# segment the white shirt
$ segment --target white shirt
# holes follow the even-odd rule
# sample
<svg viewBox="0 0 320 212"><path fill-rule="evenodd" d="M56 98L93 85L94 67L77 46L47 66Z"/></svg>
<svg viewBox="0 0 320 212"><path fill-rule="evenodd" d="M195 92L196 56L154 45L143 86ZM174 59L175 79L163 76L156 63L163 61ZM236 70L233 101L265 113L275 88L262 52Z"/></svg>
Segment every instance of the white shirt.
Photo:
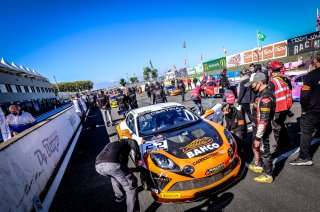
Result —
<svg viewBox="0 0 320 212"><path fill-rule="evenodd" d="M16 132L21 132L28 128L32 126L32 125L35 121L34 117L29 113L27 112L22 111L21 114L16 116L12 114L9 114L6 118L7 124L9 125L10 129Z"/></svg>

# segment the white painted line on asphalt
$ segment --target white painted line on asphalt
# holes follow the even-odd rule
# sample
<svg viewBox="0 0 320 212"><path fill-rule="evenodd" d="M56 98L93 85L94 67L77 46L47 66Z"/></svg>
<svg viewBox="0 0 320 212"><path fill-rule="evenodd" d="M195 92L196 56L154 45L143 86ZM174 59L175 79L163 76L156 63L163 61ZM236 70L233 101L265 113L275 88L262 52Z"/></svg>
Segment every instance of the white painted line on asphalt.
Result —
<svg viewBox="0 0 320 212"><path fill-rule="evenodd" d="M89 108L86 114L85 120L85 122L87 118L90 110Z"/></svg>
<svg viewBox="0 0 320 212"><path fill-rule="evenodd" d="M289 157L294 154L298 153L300 151L300 147L298 147L294 149L283 154L279 156L273 160L273 165L277 164L276 163L281 161ZM320 142L320 139L313 139L311 143L311 145L314 145ZM246 162L245 165L247 168L250 164Z"/></svg>
<svg viewBox="0 0 320 212"><path fill-rule="evenodd" d="M65 171L70 159L81 132L82 128L82 125L79 126L77 133L74 138L70 147L66 155L52 184L51 185L49 190L43 202L41 211L49 211L49 209L56 193L61 181Z"/></svg>

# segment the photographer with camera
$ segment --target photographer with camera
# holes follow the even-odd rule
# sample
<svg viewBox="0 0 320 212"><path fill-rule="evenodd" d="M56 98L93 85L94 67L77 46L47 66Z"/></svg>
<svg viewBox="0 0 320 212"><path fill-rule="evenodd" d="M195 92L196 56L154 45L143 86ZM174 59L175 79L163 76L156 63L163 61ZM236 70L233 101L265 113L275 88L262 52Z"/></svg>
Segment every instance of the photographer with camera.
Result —
<svg viewBox="0 0 320 212"><path fill-rule="evenodd" d="M292 96L292 90L291 92L292 87L290 79L281 71L285 66L279 61L272 61L268 67L271 73L270 79L268 84L272 91L273 91L276 98L276 106L274 119L272 122L272 127L274 135L277 145L276 152L281 149L289 147L290 141L285 123L286 118L290 113L290 109L293 103Z"/></svg>

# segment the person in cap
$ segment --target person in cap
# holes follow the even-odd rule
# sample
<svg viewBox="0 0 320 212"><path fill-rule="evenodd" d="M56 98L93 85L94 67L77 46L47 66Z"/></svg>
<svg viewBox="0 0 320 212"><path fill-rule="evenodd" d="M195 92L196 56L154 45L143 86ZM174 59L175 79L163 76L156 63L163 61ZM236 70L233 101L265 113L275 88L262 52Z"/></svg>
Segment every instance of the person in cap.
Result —
<svg viewBox="0 0 320 212"><path fill-rule="evenodd" d="M272 122L272 127L275 140L276 140L277 146L276 152L281 149L289 148L290 141L285 123L286 118L290 113L290 109L293 103L292 96L292 87L290 79L281 72L284 66L281 61L272 61L268 66L271 73L271 77L269 82L269 86L274 93L276 98L276 103L275 116Z"/></svg>
<svg viewBox="0 0 320 212"><path fill-rule="evenodd" d="M313 59L313 63L316 69L310 72L304 76L303 81L303 85L301 89L301 95L300 99L301 109L301 117L300 124L301 132L300 145L300 149L299 156L289 163L292 165L297 165L304 166L313 165L312 157L311 152L311 142L313 133L317 128L320 133L320 53L318 52Z"/></svg>
<svg viewBox="0 0 320 212"><path fill-rule="evenodd" d="M275 97L271 89L268 87L266 75L263 73L259 72L251 75L249 82L245 84L246 87L250 87L257 92L256 100L253 105L252 114L252 119L253 121L252 126L253 144L252 146L254 154L254 159L253 164L249 164L249 169L255 172L264 173L258 177L253 178L256 182L260 182L271 183L273 180L273 167L270 149L269 137L272 131L271 122L273 119L275 111Z"/></svg>

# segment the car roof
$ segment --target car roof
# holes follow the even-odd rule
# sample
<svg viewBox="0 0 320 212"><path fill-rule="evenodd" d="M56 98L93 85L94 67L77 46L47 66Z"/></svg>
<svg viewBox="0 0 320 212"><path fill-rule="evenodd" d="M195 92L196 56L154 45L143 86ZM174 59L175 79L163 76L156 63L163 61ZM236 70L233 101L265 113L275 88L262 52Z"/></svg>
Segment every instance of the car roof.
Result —
<svg viewBox="0 0 320 212"><path fill-rule="evenodd" d="M161 103L153 105L151 105L135 109L130 111L133 115L138 116L140 114L142 114L146 112L151 112L156 111L170 107L180 106L184 106L183 105L178 103L173 102L169 102L167 103Z"/></svg>

